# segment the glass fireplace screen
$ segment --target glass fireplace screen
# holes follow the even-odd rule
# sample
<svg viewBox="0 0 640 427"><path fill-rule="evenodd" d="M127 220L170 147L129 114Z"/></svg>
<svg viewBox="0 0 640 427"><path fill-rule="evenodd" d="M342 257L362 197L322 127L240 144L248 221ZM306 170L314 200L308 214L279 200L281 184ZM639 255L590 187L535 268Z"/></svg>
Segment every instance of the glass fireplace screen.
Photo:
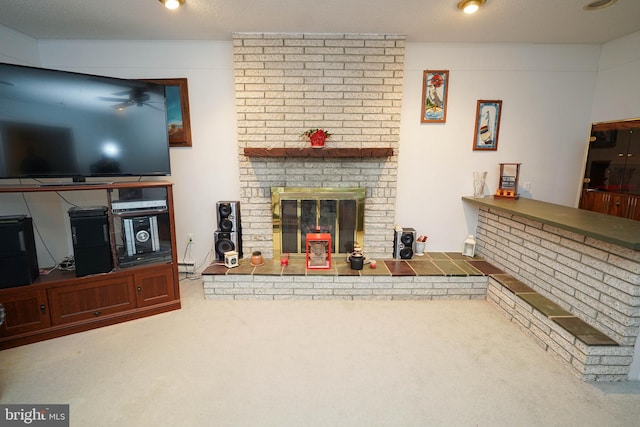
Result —
<svg viewBox="0 0 640 427"><path fill-rule="evenodd" d="M332 243L331 252L335 254L347 254L353 251L354 242L358 242L362 248L364 233L364 208L365 188L311 188L289 187L275 187L271 189L272 199L274 256L287 253L293 256L299 255L304 256L306 252L305 243L307 233L330 233Z"/></svg>

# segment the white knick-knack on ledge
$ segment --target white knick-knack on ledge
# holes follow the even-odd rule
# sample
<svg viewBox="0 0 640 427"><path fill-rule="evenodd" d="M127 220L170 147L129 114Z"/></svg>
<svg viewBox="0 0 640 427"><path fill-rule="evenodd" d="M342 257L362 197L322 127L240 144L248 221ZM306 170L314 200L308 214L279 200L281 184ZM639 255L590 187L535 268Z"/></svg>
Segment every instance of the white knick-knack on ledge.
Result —
<svg viewBox="0 0 640 427"><path fill-rule="evenodd" d="M487 171L481 172L475 171L477 172L473 172L474 182L474 198L480 198L484 197L484 193L487 174Z"/></svg>
<svg viewBox="0 0 640 427"><path fill-rule="evenodd" d="M475 249L476 243L473 235L468 235L468 236L465 241L464 241L462 254L465 256L470 257L474 257L475 253Z"/></svg>

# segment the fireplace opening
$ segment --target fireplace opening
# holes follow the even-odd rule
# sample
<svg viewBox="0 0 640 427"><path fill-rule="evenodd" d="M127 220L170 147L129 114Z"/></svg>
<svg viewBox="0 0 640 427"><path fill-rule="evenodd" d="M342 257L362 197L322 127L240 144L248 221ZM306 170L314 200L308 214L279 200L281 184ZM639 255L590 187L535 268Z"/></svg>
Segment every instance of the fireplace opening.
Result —
<svg viewBox="0 0 640 427"><path fill-rule="evenodd" d="M307 233L329 233L331 237L331 254L345 254L352 253L355 241L362 247L364 239L364 211L365 189L361 188L275 187L271 187L272 201L274 256L278 258L281 254L286 253L293 257L304 256L306 252L305 243Z"/></svg>

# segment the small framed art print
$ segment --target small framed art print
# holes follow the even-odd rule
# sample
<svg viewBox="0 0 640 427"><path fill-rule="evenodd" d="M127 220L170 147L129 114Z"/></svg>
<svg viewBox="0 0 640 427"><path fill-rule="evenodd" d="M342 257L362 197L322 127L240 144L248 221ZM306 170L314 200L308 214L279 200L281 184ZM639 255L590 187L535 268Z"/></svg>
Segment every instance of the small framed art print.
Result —
<svg viewBox="0 0 640 427"><path fill-rule="evenodd" d="M473 150L480 150L493 151L497 150L500 120L502 109L502 100L478 100L477 102L474 137Z"/></svg>
<svg viewBox="0 0 640 427"><path fill-rule="evenodd" d="M422 108L421 117L421 123L445 123L447 110L449 78L449 70L425 70L423 73Z"/></svg>

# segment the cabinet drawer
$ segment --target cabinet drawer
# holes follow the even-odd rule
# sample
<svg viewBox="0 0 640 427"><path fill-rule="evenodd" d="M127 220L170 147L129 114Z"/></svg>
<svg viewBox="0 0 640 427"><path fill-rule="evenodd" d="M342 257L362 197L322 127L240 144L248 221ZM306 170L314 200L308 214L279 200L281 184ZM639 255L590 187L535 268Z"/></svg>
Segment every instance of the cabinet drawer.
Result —
<svg viewBox="0 0 640 427"><path fill-rule="evenodd" d="M0 303L4 305L5 311L5 320L0 329L0 337L5 337L38 330L49 327L51 323L45 290L32 291L21 287L18 291L4 291L0 297Z"/></svg>
<svg viewBox="0 0 640 427"><path fill-rule="evenodd" d="M53 288L48 290L51 313L51 320L53 324L62 324L86 320L120 312L127 310L134 309L136 305L134 289L131 275L117 277L87 282L76 285Z"/></svg>

